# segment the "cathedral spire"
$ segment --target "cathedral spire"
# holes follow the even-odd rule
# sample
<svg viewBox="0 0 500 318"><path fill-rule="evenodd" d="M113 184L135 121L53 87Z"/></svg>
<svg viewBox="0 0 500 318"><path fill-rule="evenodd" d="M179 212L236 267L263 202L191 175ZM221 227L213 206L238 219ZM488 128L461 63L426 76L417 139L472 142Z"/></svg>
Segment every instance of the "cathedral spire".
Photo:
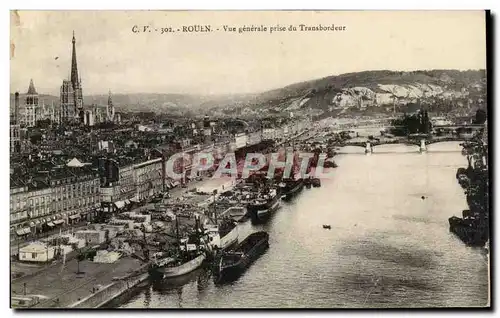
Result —
<svg viewBox="0 0 500 318"><path fill-rule="evenodd" d="M114 120L115 112L112 100L111 90L109 90L108 101L108 103L106 109L106 113L107 118L106 118L108 122L113 122Z"/></svg>
<svg viewBox="0 0 500 318"><path fill-rule="evenodd" d="M76 51L76 41L75 36L73 30L72 47L72 55L71 74L71 81L74 89L79 87L79 80L77 64Z"/></svg>
<svg viewBox="0 0 500 318"><path fill-rule="evenodd" d="M27 93L28 94L32 95L36 95L37 93L32 79L30 79L30 82L29 87Z"/></svg>

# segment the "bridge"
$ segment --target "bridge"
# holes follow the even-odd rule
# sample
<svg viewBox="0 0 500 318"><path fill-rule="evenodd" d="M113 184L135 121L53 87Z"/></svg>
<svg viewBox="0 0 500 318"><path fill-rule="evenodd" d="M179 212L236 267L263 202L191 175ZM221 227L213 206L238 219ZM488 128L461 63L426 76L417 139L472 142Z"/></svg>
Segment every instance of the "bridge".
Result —
<svg viewBox="0 0 500 318"><path fill-rule="evenodd" d="M458 124L454 125L433 125L432 128L433 131L442 130L458 132L459 128L466 131L476 131L484 128L484 125L466 124ZM339 128L350 129L352 130L370 128L382 128L387 129L404 128L404 126L396 126L387 124L383 122L377 123L368 122L368 123L347 125L343 126L339 126Z"/></svg>
<svg viewBox="0 0 500 318"><path fill-rule="evenodd" d="M381 145L391 144L395 144L414 145L419 147L419 151L423 152L427 151L427 146L431 144L436 143L452 141L462 141L464 142L472 140L475 136L463 135L456 136L446 136L442 137L430 136L418 136L387 138L376 138L363 140L359 140L362 138L357 138L352 140L348 140L339 145L340 147L349 146L355 146L365 148L365 153L373 153L373 147Z"/></svg>

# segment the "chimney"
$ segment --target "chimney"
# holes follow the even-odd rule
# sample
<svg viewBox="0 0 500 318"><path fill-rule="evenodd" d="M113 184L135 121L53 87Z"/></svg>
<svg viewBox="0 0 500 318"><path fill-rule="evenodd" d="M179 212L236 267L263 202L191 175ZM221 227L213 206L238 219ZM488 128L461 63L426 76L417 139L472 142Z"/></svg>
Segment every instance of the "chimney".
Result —
<svg viewBox="0 0 500 318"><path fill-rule="evenodd" d="M18 124L19 110L19 92L16 92L15 95L15 99L14 116L14 124Z"/></svg>

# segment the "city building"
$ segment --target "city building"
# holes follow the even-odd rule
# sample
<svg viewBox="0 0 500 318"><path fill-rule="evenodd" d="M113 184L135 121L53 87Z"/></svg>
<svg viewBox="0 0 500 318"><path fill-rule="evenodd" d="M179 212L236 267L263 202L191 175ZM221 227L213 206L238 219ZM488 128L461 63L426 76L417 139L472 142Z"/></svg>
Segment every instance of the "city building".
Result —
<svg viewBox="0 0 500 318"><path fill-rule="evenodd" d="M19 249L19 260L27 262L47 262L53 260L55 255L55 247L49 246L45 243L39 242L33 242Z"/></svg>
<svg viewBox="0 0 500 318"><path fill-rule="evenodd" d="M279 138L279 129L272 127L266 127L268 128L263 128L262 133L262 139L265 140L274 140Z"/></svg>
<svg viewBox="0 0 500 318"><path fill-rule="evenodd" d="M16 124L11 124L10 127L10 154L17 154L21 152L21 139L20 135L21 133L20 129L20 125Z"/></svg>
<svg viewBox="0 0 500 318"><path fill-rule="evenodd" d="M15 231L18 236L41 233L42 229L42 225L46 223L45 216L52 214L52 190L49 184L40 180L29 180L25 183L17 179L11 180L10 199L10 213L11 235Z"/></svg>
<svg viewBox="0 0 500 318"><path fill-rule="evenodd" d="M53 189L53 208L54 218L60 218L69 224L75 223L83 219L91 219L95 214L100 205L101 198L99 188L100 180L98 171L89 165L79 165L70 164L72 166L55 169L51 172L51 186Z"/></svg>
<svg viewBox="0 0 500 318"><path fill-rule="evenodd" d="M153 196L162 193L163 189L163 172L164 166L162 158L156 158L134 165L133 169L134 173L134 177L136 192L136 200L142 201L152 197Z"/></svg>
<svg viewBox="0 0 500 318"><path fill-rule="evenodd" d="M212 141L212 136L213 128L211 125L210 120L208 116L205 116L203 120L203 132L204 140L205 144L210 144Z"/></svg>
<svg viewBox="0 0 500 318"><path fill-rule="evenodd" d="M134 179L134 168L133 161L127 158L120 158L114 159L102 158L100 161L104 177L100 188L101 204L103 211L110 213L124 208L126 204L132 201L135 201L136 191Z"/></svg>
<svg viewBox="0 0 500 318"><path fill-rule="evenodd" d="M39 104L39 98L33 83L33 81L31 78L28 90L26 95L25 102L24 123L26 127L34 127L37 121L37 117L40 113Z"/></svg>
<svg viewBox="0 0 500 318"><path fill-rule="evenodd" d="M95 118L95 114L93 110L91 109L86 109L84 112L84 119L83 121L84 125L89 126L94 126L96 122Z"/></svg>
<svg viewBox="0 0 500 318"><path fill-rule="evenodd" d="M30 233L31 229L28 224L23 224L28 218L28 214L27 205L29 193L28 186L21 181L17 179L10 179L10 213L11 235L16 235L15 233L20 236L26 235Z"/></svg>

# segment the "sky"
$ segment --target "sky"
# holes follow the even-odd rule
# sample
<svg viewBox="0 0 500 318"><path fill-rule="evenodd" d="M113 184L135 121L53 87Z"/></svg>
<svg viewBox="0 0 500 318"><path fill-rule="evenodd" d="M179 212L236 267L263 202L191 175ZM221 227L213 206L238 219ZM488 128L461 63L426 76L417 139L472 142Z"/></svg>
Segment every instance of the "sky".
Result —
<svg viewBox="0 0 500 318"><path fill-rule="evenodd" d="M32 78L39 93L58 95L62 80L69 77L71 58L71 38L74 30L77 43L76 47L79 71L82 81L84 95L115 93L183 93L208 95L223 94L254 93L282 87L294 83L338 74L368 70L477 69L486 69L486 50L485 19L483 11L237 11L230 12L214 11L188 12L184 11L20 11L11 13L11 92L19 91L25 93ZM237 27L246 26L288 27L293 24L298 31L271 32L223 32L224 25ZM190 25L211 25L213 32L194 33L180 32L160 34L162 27L172 27L174 31ZM345 31L300 31L300 24L311 26L345 26ZM147 24L153 32L132 32L135 24L140 30Z"/></svg>

